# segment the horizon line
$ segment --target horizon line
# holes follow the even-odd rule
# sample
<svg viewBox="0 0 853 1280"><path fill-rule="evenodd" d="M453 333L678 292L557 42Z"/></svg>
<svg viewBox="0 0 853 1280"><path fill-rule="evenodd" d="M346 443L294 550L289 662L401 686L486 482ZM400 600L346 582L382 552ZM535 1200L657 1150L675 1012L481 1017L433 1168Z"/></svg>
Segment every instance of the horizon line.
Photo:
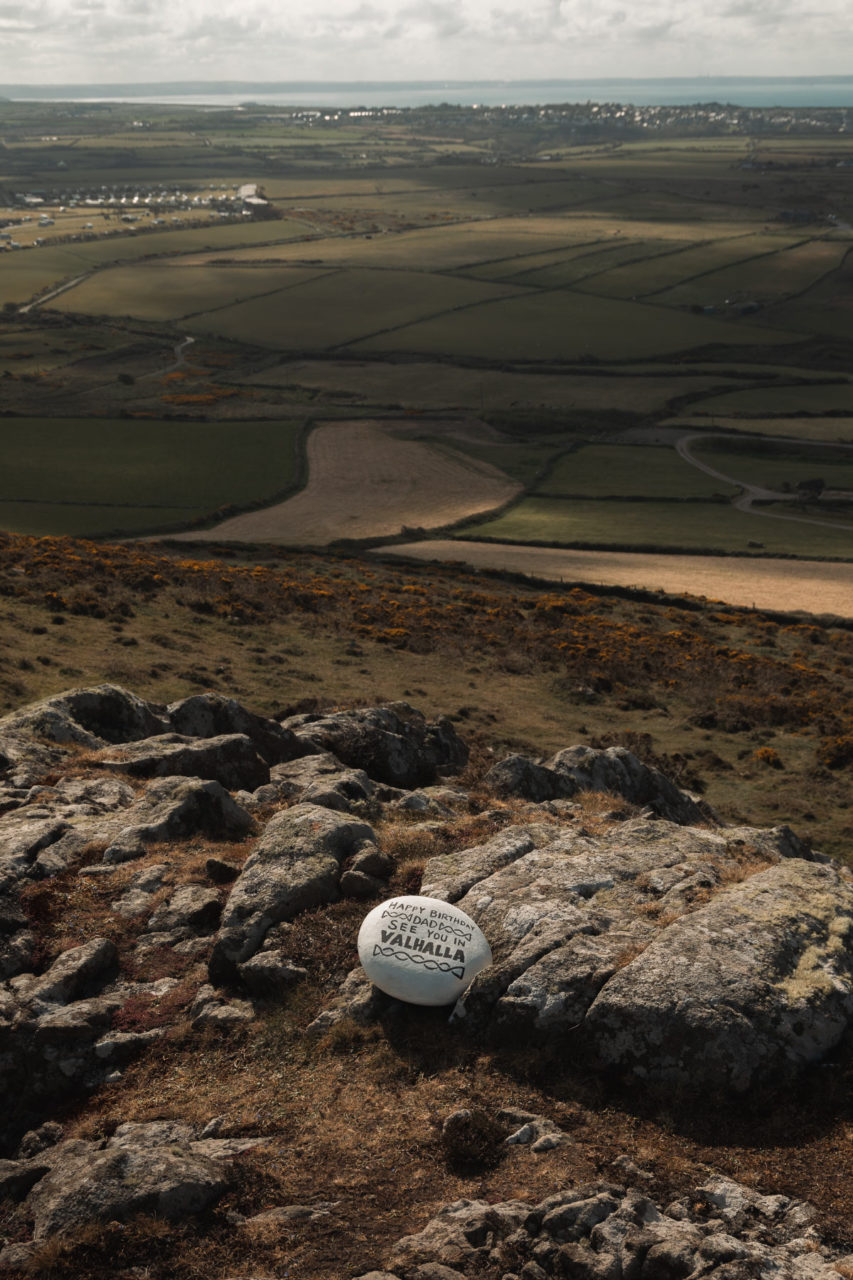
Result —
<svg viewBox="0 0 853 1280"><path fill-rule="evenodd" d="M704 81L724 82L803 81L853 81L853 74L845 73L742 75L704 73L699 75L659 76L594 76L497 78L481 79L476 78L380 79L343 80L335 79L271 80L222 78L136 81L129 82L84 80L76 81L0 83L0 92L7 90L85 88L117 88L123 90L188 86L209 87L213 85L260 89L265 88L343 87L347 88L387 86L443 87L570 84L574 83L627 84L638 83L694 83Z"/></svg>

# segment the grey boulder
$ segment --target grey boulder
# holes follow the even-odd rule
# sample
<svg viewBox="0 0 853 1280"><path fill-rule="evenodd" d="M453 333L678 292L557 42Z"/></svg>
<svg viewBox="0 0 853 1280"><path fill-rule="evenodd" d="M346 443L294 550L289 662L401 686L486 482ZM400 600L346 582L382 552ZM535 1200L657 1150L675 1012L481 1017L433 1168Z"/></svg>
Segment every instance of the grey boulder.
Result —
<svg viewBox="0 0 853 1280"><path fill-rule="evenodd" d="M179 777L167 777L154 782L149 786L140 802L124 816L121 824L115 824L110 841L102 856L105 863L117 863L139 857L150 844L165 842L195 834L204 834L215 838L240 839L252 828L252 819L219 782Z"/></svg>
<svg viewBox="0 0 853 1280"><path fill-rule="evenodd" d="M757 1086L787 1084L805 1064L820 1060L839 1043L853 1020L853 882L837 868L791 859L724 890L707 905L663 929L636 958L609 979L587 1011L585 1029L603 1063L625 1069L638 1078L707 1093L744 1092Z"/></svg>
<svg viewBox="0 0 853 1280"><path fill-rule="evenodd" d="M173 733L167 733L124 745L119 748L101 753L97 763L103 768L140 778L183 776L217 781L230 791L242 789L253 790L269 781L269 768L259 755L251 739L243 734L230 734L204 739L193 738Z"/></svg>
<svg viewBox="0 0 853 1280"><path fill-rule="evenodd" d="M188 1126L164 1124L124 1124L104 1145L76 1139L64 1142L39 1159L51 1168L37 1183L26 1199L26 1214L34 1220L34 1241L69 1233L93 1221L122 1220L142 1212L177 1222L208 1207L220 1197L231 1181L226 1160L264 1141L256 1139L237 1142L195 1141Z"/></svg>
<svg viewBox="0 0 853 1280"><path fill-rule="evenodd" d="M727 1095L759 1085L788 1083L804 1065L824 1058L853 1025L853 878L846 869L804 856L806 851L785 827L769 831L687 827L662 820L636 819L615 824L595 837L582 829L538 824L507 829L484 844L429 860L423 873L422 892L453 901L477 922L490 941L495 962L476 978L451 1015L474 1034L549 1036L560 1040L571 1050L654 1088Z"/></svg>
<svg viewBox="0 0 853 1280"><path fill-rule="evenodd" d="M166 712L170 726L176 733L195 738L212 738L224 735L240 734L249 738L260 756L270 765L289 760L303 753L304 747L291 732L272 719L259 716L245 708L234 699L208 692L191 696L168 706Z"/></svg>
<svg viewBox="0 0 853 1280"><path fill-rule="evenodd" d="M375 845L375 835L369 824L341 816L317 805L301 804L273 816L234 885L223 912L222 926L209 963L210 980L218 986L237 978L237 965L256 953L272 925L309 908L338 899L342 861Z"/></svg>
<svg viewBox="0 0 853 1280"><path fill-rule="evenodd" d="M430 722L405 702L379 707L340 712L324 716L302 715L283 722L300 739L314 748L331 752L346 765L364 770L373 780L408 789L434 782L438 773L457 772L467 761L467 749L448 720L443 718Z"/></svg>

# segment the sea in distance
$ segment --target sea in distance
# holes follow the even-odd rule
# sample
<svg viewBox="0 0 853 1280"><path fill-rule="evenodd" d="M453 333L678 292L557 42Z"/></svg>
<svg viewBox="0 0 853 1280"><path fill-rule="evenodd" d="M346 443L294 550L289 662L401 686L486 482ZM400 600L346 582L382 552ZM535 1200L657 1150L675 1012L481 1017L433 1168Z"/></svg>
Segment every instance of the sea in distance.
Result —
<svg viewBox="0 0 853 1280"><path fill-rule="evenodd" d="M853 107L853 76L779 77L708 77L688 78L485 81L355 82L291 82L285 83L217 82L123 85L102 84L40 86L0 85L0 94L12 100L56 100L86 102L119 102L210 107L234 107L244 103L302 108L349 109L359 107L418 107L443 103L473 107L599 102L660 106L675 106L714 102L745 107Z"/></svg>

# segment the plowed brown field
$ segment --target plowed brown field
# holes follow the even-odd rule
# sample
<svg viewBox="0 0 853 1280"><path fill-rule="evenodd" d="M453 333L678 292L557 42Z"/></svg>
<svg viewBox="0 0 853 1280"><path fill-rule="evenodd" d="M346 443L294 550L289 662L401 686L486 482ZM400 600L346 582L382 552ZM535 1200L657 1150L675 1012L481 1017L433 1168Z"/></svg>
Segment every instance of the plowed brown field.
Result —
<svg viewBox="0 0 853 1280"><path fill-rule="evenodd" d="M409 438L413 435L485 439L491 429L477 423L386 422L359 420L328 423L315 429L307 442L309 480L304 490L283 503L228 519L209 530L178 535L190 539L280 542L292 545L322 546L341 538L363 539L398 534L406 528L441 528L465 517L497 508L514 496L520 487L495 467L432 442Z"/></svg>

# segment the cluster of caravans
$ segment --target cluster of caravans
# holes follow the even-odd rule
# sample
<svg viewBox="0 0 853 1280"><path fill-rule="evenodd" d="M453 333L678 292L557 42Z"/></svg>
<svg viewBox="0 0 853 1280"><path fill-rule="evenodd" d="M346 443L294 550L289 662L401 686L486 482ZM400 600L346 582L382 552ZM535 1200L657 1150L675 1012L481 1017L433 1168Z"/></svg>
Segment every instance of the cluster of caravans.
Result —
<svg viewBox="0 0 853 1280"><path fill-rule="evenodd" d="M16 196L16 206L32 209L49 201L63 223L88 211L97 212L105 223L111 223L115 217L123 226L122 230L135 231L140 224L145 227L161 227L185 222L187 214L223 219L251 217L268 202L260 195L256 183L224 190L210 186L207 193L192 194L178 190L116 190L103 186L93 191L66 191L51 198L45 193L21 193ZM33 214L25 213L0 230L0 251L34 247L45 243L44 237L26 235L24 243L14 238L13 229L32 222ZM92 239L96 233L94 222L77 223L71 239ZM56 226L56 218L45 210L38 216L37 228Z"/></svg>

